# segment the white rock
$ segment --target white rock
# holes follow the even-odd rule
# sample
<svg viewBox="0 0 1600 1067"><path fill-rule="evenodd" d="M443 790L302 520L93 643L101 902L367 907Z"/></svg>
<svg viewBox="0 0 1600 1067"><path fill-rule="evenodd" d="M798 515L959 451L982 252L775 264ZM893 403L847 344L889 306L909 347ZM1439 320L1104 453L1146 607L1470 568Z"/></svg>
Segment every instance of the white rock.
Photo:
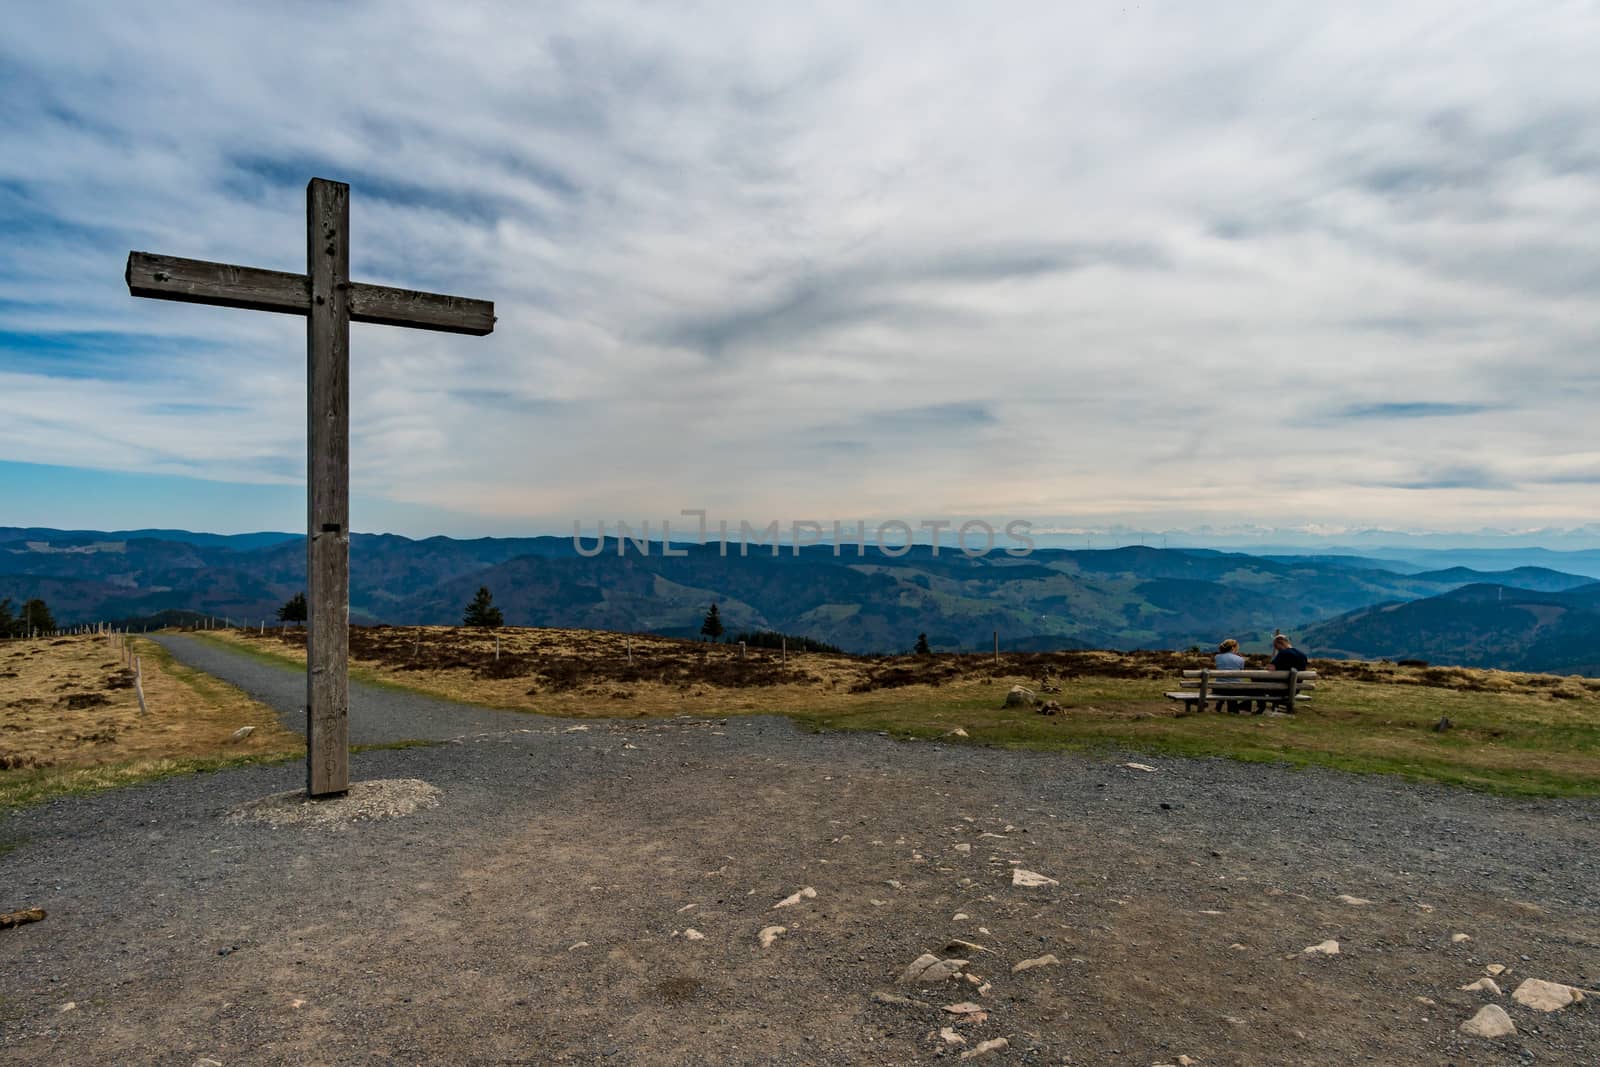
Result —
<svg viewBox="0 0 1600 1067"><path fill-rule="evenodd" d="M697 930L692 928L686 928L683 933L686 939L692 941L705 940L705 935Z"/></svg>
<svg viewBox="0 0 1600 1067"><path fill-rule="evenodd" d="M1034 703L1035 694L1023 686L1013 685L1008 692L1004 701L1004 707L1030 706Z"/></svg>
<svg viewBox="0 0 1600 1067"><path fill-rule="evenodd" d="M588 731L589 727L586 725L576 725L565 729L563 732L568 733Z"/></svg>
<svg viewBox="0 0 1600 1067"><path fill-rule="evenodd" d="M1156 767L1142 763L1134 762L1127 762L1120 765L1124 768L1143 772L1152 773L1156 771Z"/></svg>
<svg viewBox="0 0 1600 1067"><path fill-rule="evenodd" d="M773 944L777 937L786 932L786 927L782 926L769 926L762 929L758 935L760 943L763 948L769 948Z"/></svg>
<svg viewBox="0 0 1600 1067"><path fill-rule="evenodd" d="M968 920L969 916L965 913L959 912L954 914L952 921L961 921Z"/></svg>
<svg viewBox="0 0 1600 1067"><path fill-rule="evenodd" d="M64 1013L76 1010L77 1006L74 1001L68 1001L59 1008L59 1012Z"/></svg>
<svg viewBox="0 0 1600 1067"><path fill-rule="evenodd" d="M1011 974L1018 974L1033 969L1046 966L1060 964L1059 959L1053 954L1047 954L1040 957L1022 960L1014 965L1011 970Z"/></svg>
<svg viewBox="0 0 1600 1067"><path fill-rule="evenodd" d="M1497 977L1507 972L1508 968L1503 965L1497 964L1490 964L1485 967L1486 973L1491 976Z"/></svg>
<svg viewBox="0 0 1600 1067"><path fill-rule="evenodd" d="M1060 884L1057 880L1032 871L1018 867L1013 869L1013 877L1012 882L1013 886L1033 887L1056 886Z"/></svg>
<svg viewBox="0 0 1600 1067"><path fill-rule="evenodd" d="M946 736L964 738L969 736L968 732L963 728L957 727L947 732Z"/></svg>
<svg viewBox="0 0 1600 1067"><path fill-rule="evenodd" d="M1522 1005L1544 1012L1551 1012L1559 1010L1584 998L1581 992L1563 984L1530 978L1520 983L1512 993L1513 1000Z"/></svg>
<svg viewBox="0 0 1600 1067"><path fill-rule="evenodd" d="M954 850L963 854L971 854L972 846L968 843L959 843L953 846Z"/></svg>
<svg viewBox="0 0 1600 1067"><path fill-rule="evenodd" d="M971 1049L960 1054L962 1060L981 1058L990 1054L1006 1050L1009 1046L1008 1040L1002 1037L985 1041Z"/></svg>
<svg viewBox="0 0 1600 1067"><path fill-rule="evenodd" d="M1481 1008L1473 1017L1461 1024L1460 1031L1469 1035L1490 1039L1494 1039L1515 1034L1517 1031L1509 1016L1499 1005L1489 1004Z"/></svg>
<svg viewBox="0 0 1600 1067"><path fill-rule="evenodd" d="M1367 899L1347 894L1342 894L1336 898L1341 902L1350 906L1365 906L1369 905L1373 902Z"/></svg>
<svg viewBox="0 0 1600 1067"><path fill-rule="evenodd" d="M245 739L255 731L256 727L252 725L242 727L233 732L230 736L230 741L239 741Z"/></svg>
<svg viewBox="0 0 1600 1067"><path fill-rule="evenodd" d="M902 975L901 982L907 984L937 984L959 976L964 968L968 965L968 961L961 959L941 959L930 953L924 953L909 965Z"/></svg>
<svg viewBox="0 0 1600 1067"><path fill-rule="evenodd" d="M944 1006L942 1010L953 1015L968 1015L983 1012L983 1006L976 1003L968 1001Z"/></svg>
<svg viewBox="0 0 1600 1067"><path fill-rule="evenodd" d="M966 1039L951 1027L944 1027L939 1031L939 1035L944 1042L948 1045L956 1046L967 1045Z"/></svg>
<svg viewBox="0 0 1600 1067"><path fill-rule="evenodd" d="M794 905L806 899L815 899L818 893L814 888L807 886L785 898L773 906L774 910Z"/></svg>
<svg viewBox="0 0 1600 1067"><path fill-rule="evenodd" d="M1478 991L1488 992L1496 996L1502 995L1502 991L1498 984L1491 978L1483 977L1472 983L1459 987L1461 991L1473 992Z"/></svg>
<svg viewBox="0 0 1600 1067"><path fill-rule="evenodd" d="M1454 933L1451 938L1452 943L1458 944L1470 942L1472 939L1469 934L1461 933Z"/></svg>
<svg viewBox="0 0 1600 1067"><path fill-rule="evenodd" d="M1340 955L1340 947L1337 941L1330 939L1309 947L1302 950L1302 954L1309 955Z"/></svg>

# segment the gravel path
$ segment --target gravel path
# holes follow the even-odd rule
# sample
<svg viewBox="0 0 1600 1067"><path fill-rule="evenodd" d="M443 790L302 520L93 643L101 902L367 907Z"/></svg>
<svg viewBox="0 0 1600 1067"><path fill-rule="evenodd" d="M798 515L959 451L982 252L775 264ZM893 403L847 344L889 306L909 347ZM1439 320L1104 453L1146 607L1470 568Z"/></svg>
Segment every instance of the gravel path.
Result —
<svg viewBox="0 0 1600 1067"><path fill-rule="evenodd" d="M372 744L414 739L445 740L469 733L513 728L526 724L526 713L489 709L351 681L350 688L350 727L352 744ZM229 682L278 712L285 727L305 735L306 676L303 669L237 653L212 643L181 635L150 635L181 662Z"/></svg>
<svg viewBox="0 0 1600 1067"><path fill-rule="evenodd" d="M946 1060L997 1037L1009 1043L992 1061L1037 1064L1305 1064L1589 1064L1600 1062L1600 996L1547 1015L1486 993L1459 990L1499 963L1506 994L1528 976L1600 989L1600 803L1515 801L1385 779L1212 760L1117 759L894 741L871 734L808 734L777 718L571 722L516 715L492 732L437 746L356 754L355 779L418 779L439 789L437 808L334 828L230 820L228 811L300 784L299 766L253 767L62 800L0 818L0 910L37 904L47 920L0 933L0 1061L11 1063L314 1063L895 1064ZM922 952L963 957L979 982L897 986L899 974ZM1487 1002L1505 1006L1520 1033L1493 1042L1456 1030ZM1044 873L1059 885L1014 886L1012 866ZM1302 948L1337 939L1339 956L1307 957ZM1050 954L1058 962L1013 974L1014 963ZM985 1017L941 1009L974 1001ZM773 907L805 886L816 896ZM786 927L766 949L758 933Z"/></svg>

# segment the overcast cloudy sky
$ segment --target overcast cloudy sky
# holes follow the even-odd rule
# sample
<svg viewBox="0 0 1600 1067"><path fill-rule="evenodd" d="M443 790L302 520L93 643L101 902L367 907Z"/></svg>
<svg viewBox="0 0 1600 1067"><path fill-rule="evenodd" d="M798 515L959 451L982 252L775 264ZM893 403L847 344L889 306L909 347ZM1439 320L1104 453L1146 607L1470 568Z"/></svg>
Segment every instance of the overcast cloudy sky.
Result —
<svg viewBox="0 0 1600 1067"><path fill-rule="evenodd" d="M1592 523L1600 468L1600 301L1600 8L1591 3L582 4L92 5L59 2L11 12L0 48L0 496L0 524L292 529L303 524L304 324L296 318L129 298L121 274L129 248L301 271L304 185L312 174L351 182L356 278L494 299L501 320L488 339L353 327L353 527L419 534L568 531L574 519L661 517L695 506L735 520L992 516L1071 526L1517 529Z"/></svg>

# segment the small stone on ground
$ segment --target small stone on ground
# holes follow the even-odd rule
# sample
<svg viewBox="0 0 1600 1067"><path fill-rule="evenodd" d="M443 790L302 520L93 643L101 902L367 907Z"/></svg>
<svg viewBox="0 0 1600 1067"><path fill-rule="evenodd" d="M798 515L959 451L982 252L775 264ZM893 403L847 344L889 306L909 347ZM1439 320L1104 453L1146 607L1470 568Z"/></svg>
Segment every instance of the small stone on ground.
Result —
<svg viewBox="0 0 1600 1067"><path fill-rule="evenodd" d="M1512 993L1512 998L1518 1003L1542 1012L1554 1012L1584 998L1581 992L1563 984L1530 978L1520 983Z"/></svg>
<svg viewBox="0 0 1600 1067"><path fill-rule="evenodd" d="M1515 1034L1517 1031L1509 1016L1499 1005L1491 1004L1483 1006L1472 1018L1461 1024L1459 1029L1468 1035L1490 1039L1494 1039Z"/></svg>

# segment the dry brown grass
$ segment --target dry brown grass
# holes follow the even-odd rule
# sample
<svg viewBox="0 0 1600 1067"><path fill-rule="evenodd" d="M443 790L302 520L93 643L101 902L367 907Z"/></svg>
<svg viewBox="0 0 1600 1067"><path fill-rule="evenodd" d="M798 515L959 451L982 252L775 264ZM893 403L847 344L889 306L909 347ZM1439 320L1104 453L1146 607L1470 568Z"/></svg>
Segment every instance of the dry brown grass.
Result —
<svg viewBox="0 0 1600 1067"><path fill-rule="evenodd" d="M878 657L791 653L785 663L775 650L750 649L742 661L737 648L649 636L569 630L502 629L500 659L494 659L496 632L447 627L409 628L374 627L351 630L353 675L363 680L480 704L579 718L780 713L818 727L883 731L901 737L938 737L959 726L976 743L1046 748L1109 746L1155 752L1291 762L1397 774L1510 792L1550 795L1600 793L1600 680L1454 668L1400 667L1392 664L1316 661L1321 686L1305 713L1295 716L1179 715L1162 697L1181 669L1205 665L1207 657L1168 652L1072 652L1002 655L998 665L985 654ZM218 632L209 636L255 653L303 663L303 631L275 635ZM1011 684L1035 686L1046 673L1061 691L1050 694L1065 710L1055 717L1000 706ZM1454 726L1442 732L1431 728L1444 715Z"/></svg>
<svg viewBox="0 0 1600 1067"><path fill-rule="evenodd" d="M141 716L130 670L124 667L116 639L106 636L75 636L0 643L0 803L56 792L88 789L169 772L196 759L248 759L304 748L300 738L283 728L272 711L226 683L173 662L165 651L151 642L131 637L130 648L141 660L148 713ZM256 729L240 741L229 740L234 731L247 725Z"/></svg>
<svg viewBox="0 0 1600 1067"><path fill-rule="evenodd" d="M351 672L362 681L405 688L465 702L572 717L619 717L688 714L787 713L797 708L842 710L902 701L899 691L987 691L995 684L1036 683L1044 673L1063 684L1118 679L1150 683L1123 693L1159 696L1161 682L1190 660L1168 652L1117 653L1100 651L1002 655L999 665L986 655L960 655L875 657L814 653L751 648L741 657L738 646L587 630L504 628L497 631L449 627L354 627L351 631ZM252 652L303 664L305 656L303 629L270 633L230 630L197 635Z"/></svg>

